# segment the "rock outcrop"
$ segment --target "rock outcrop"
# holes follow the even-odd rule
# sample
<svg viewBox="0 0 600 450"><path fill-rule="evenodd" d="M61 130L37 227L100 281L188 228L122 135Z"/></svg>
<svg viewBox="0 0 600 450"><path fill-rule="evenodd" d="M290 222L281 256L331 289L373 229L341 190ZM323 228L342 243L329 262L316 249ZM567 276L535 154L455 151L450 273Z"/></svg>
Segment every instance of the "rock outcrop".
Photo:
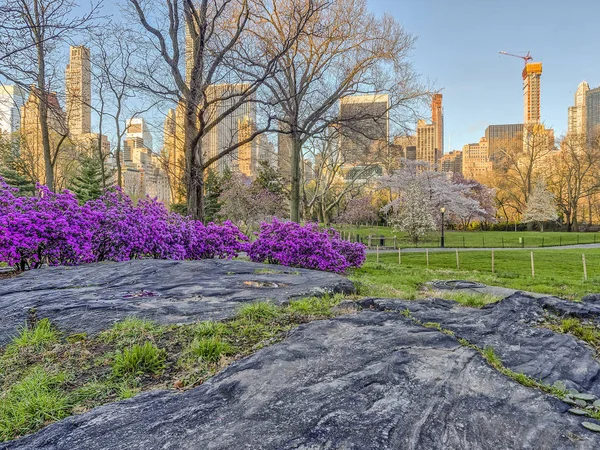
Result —
<svg viewBox="0 0 600 450"><path fill-rule="evenodd" d="M581 418L567 413L569 405L536 389L525 387L491 367L477 351L458 342L457 337L463 334L476 343L494 345L505 363L524 370L538 370L550 379L576 374L578 370L568 371L562 366L582 367L577 383L596 393L598 380L592 366L591 351L570 337L540 330L528 323L543 306L531 298L516 296L482 310L462 308L444 301L405 302L393 300L366 300L361 306L371 309L329 320L314 322L299 327L284 341L237 362L201 386L183 393L160 391L148 393L60 421L33 435L0 446L2 450L66 449L314 449L600 449L600 435L581 427ZM398 310L408 308L414 317L436 320L446 328L456 330L456 337L417 324ZM545 360L555 356L556 374Z"/></svg>
<svg viewBox="0 0 600 450"><path fill-rule="evenodd" d="M33 308L39 318L46 317L65 331L95 333L108 328L115 322L129 316L144 317L163 324L192 322L211 319L218 320L231 316L241 303L269 299L279 304L295 297L321 295L325 292L354 292L353 284L344 277L331 273L267 265L235 260L170 261L164 260L136 260L128 262L91 264L72 267L53 267L30 271L0 283L0 346L5 345L16 332L17 328L25 324L29 311Z"/></svg>

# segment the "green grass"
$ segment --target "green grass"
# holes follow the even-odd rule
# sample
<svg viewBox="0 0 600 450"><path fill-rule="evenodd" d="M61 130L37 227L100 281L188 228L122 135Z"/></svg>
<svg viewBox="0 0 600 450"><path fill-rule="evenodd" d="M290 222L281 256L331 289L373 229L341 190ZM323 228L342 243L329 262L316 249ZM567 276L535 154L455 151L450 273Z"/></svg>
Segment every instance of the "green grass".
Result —
<svg viewBox="0 0 600 450"><path fill-rule="evenodd" d="M222 356L226 356L234 353L234 348L228 343L215 336L211 337L195 339L189 347L187 351L197 359L210 363L218 363Z"/></svg>
<svg viewBox="0 0 600 450"><path fill-rule="evenodd" d="M121 377L133 376L145 374L159 374L165 367L165 362L166 356L164 350L158 348L150 342L147 342L142 345L136 344L129 348L116 352L113 365L113 372L116 377Z"/></svg>
<svg viewBox="0 0 600 450"><path fill-rule="evenodd" d="M594 347L600 353L600 327L592 323L583 323L580 319L572 317L568 317L566 318L557 318L553 321L546 323L545 326L554 331L567 334L570 334Z"/></svg>
<svg viewBox="0 0 600 450"><path fill-rule="evenodd" d="M71 406L68 398L61 389L66 380L66 376L62 373L51 373L41 367L37 366L32 368L20 381L14 384L0 396L0 441L16 438L36 430L48 422L58 420L69 415L71 410Z"/></svg>
<svg viewBox="0 0 600 450"><path fill-rule="evenodd" d="M506 248L533 247L541 247L582 244L600 243L600 233L574 232L502 231L458 231L446 230L445 235L445 246L449 248ZM357 233L366 245L369 234L373 236L372 243L373 247L380 243L376 241L375 236L383 236L387 238L397 237L397 245L403 248L415 246L407 235L390 227L379 226L375 227L359 227L343 225L335 226L346 238L350 232L352 241L356 240ZM439 247L441 234L438 230L428 234L419 240L418 247ZM390 247L393 243L393 239L387 239L384 244ZM518 238L524 239L522 244Z"/></svg>
<svg viewBox="0 0 600 450"><path fill-rule="evenodd" d="M232 362L284 338L290 330L301 324L335 315L331 308L343 299L338 295L324 298L298 299L283 308L268 302L253 303L242 306L233 318L219 322L209 321L193 324L164 326L136 318L128 318L96 336L89 336L84 333L66 336L45 320L40 320L33 330L23 329L4 350L0 349L0 441L9 440L34 431L58 419L110 402L132 397L140 392L156 389L186 389L198 386Z"/></svg>
<svg viewBox="0 0 600 450"><path fill-rule="evenodd" d="M531 273L530 251L494 251L495 273L491 272L491 251L473 251L459 252L460 268L456 269L456 256L454 252L429 252L429 266L427 266L425 253L415 253L403 252L402 257L402 265L398 264L398 255L394 253L380 254L380 262L376 263L376 256L370 253L364 266L350 272L350 277L357 283L360 295L366 296L389 297L412 299L433 295L422 291L423 284L435 280L461 279L481 282L488 285L504 287L558 296L570 299L578 299L591 292L600 292L600 249L569 249L567 250L539 250L534 252L535 278ZM436 295L462 302L450 291L435 291ZM584 280L582 257L583 252L586 257L588 279ZM473 300L478 303L493 301L493 297L487 299Z"/></svg>
<svg viewBox="0 0 600 450"><path fill-rule="evenodd" d="M59 334L46 317L36 323L32 330L26 327L22 327L18 335L13 340L11 345L8 350L15 350L28 348L39 351L56 342L59 338Z"/></svg>

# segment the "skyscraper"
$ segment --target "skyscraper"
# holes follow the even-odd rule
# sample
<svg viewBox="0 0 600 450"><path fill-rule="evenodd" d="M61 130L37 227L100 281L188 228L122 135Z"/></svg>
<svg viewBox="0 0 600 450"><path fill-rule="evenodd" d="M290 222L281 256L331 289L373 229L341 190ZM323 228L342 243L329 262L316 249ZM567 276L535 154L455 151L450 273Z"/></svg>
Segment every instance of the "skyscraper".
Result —
<svg viewBox="0 0 600 450"><path fill-rule="evenodd" d="M539 63L527 63L522 73L524 85L523 89L524 99L524 124L527 126L541 123L540 122L541 112L541 85L542 63L538 62Z"/></svg>
<svg viewBox="0 0 600 450"><path fill-rule="evenodd" d="M493 168L489 158L489 147L485 136L477 143L463 145L462 156L462 174L467 179L471 179L478 180L489 171Z"/></svg>
<svg viewBox="0 0 600 450"><path fill-rule="evenodd" d="M508 148L513 142L522 142L523 138L523 124L502 124L498 125L489 125L485 131L485 136L489 149L489 157L493 164L496 164L500 162L502 158L502 152Z"/></svg>
<svg viewBox="0 0 600 450"><path fill-rule="evenodd" d="M588 90L586 94L586 136L589 144L598 138L600 134L600 87Z"/></svg>
<svg viewBox="0 0 600 450"><path fill-rule="evenodd" d="M17 86L13 85L0 85L0 133L5 133L10 134L19 130L21 119L20 108L24 105L26 94L24 90Z"/></svg>
<svg viewBox="0 0 600 450"><path fill-rule="evenodd" d="M582 81L578 86L574 98L574 106L568 107L568 135L574 135L581 136L585 135L586 127L586 95L590 88L588 82Z"/></svg>
<svg viewBox="0 0 600 450"><path fill-rule="evenodd" d="M437 155L439 160L444 153L444 126L443 117L442 98L442 94L437 93L433 95L431 107L432 111L432 123L435 129L435 147L437 150Z"/></svg>
<svg viewBox="0 0 600 450"><path fill-rule="evenodd" d="M256 105L251 102L245 102L232 111L231 110L250 86L246 84L222 84L208 86L206 93L209 104L207 113L209 122L221 117L216 125L203 137L203 144L206 160L216 157L225 150L247 139L252 135L256 121ZM252 156L256 154L256 139L246 144L241 146L220 158L211 165L221 174L227 168L235 172L247 172L246 164L253 166ZM242 171L240 167L240 162L244 167Z"/></svg>
<svg viewBox="0 0 600 450"><path fill-rule="evenodd" d="M433 165L437 164L439 158L436 146L436 128L435 124L429 124L424 120L419 120L417 126L416 160L427 162Z"/></svg>
<svg viewBox="0 0 600 450"><path fill-rule="evenodd" d="M351 164L358 164L377 161L379 152L389 141L389 97L386 93L378 95L359 95L347 96L340 99L340 149L346 163Z"/></svg>
<svg viewBox="0 0 600 450"><path fill-rule="evenodd" d="M440 166L442 171L447 173L460 174L462 173L462 151L458 150L453 150L446 154L442 155L440 162Z"/></svg>
<svg viewBox="0 0 600 450"><path fill-rule="evenodd" d="M66 90L66 103L67 123L71 136L75 136L91 133L91 73L90 52L89 48L82 46L70 46L70 60L65 72Z"/></svg>
<svg viewBox="0 0 600 450"><path fill-rule="evenodd" d="M134 117L126 120L126 138L140 138L143 146L151 150L152 150L153 146L153 142L152 135L147 124L143 118L139 117Z"/></svg>

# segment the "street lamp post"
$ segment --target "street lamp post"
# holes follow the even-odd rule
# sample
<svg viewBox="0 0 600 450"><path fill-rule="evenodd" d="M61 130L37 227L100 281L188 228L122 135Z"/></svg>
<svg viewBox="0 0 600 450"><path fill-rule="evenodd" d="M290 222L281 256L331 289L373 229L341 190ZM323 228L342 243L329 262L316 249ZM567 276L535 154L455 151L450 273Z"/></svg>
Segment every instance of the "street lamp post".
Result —
<svg viewBox="0 0 600 450"><path fill-rule="evenodd" d="M441 207L440 209L441 215L441 243L440 247L443 248L445 248L445 244L444 227L444 216L446 209L445 207Z"/></svg>

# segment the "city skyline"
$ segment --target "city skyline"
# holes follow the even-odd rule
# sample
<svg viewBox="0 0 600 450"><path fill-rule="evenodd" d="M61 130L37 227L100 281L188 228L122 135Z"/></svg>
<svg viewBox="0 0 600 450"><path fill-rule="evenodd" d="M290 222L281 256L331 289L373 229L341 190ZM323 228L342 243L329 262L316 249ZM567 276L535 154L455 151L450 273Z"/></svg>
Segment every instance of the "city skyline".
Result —
<svg viewBox="0 0 600 450"><path fill-rule="evenodd" d="M580 82L587 81L592 89L600 85L600 64L594 60L594 45L598 40L600 32L565 22L563 18L571 16L576 9L589 16L600 11L600 5L592 1L552 2L532 1L525 3L516 0L488 1L457 0L450 2L437 0L368 0L370 9L377 14L389 13L402 23L406 30L418 37L412 56L414 69L432 81L444 96L445 122L445 152L460 149L464 144L478 142L488 125L523 123L522 61L500 55L500 51L524 54L530 50L534 62L542 62L544 66L541 95L541 121L548 128L554 128L557 137L567 133L568 107L573 105L573 97ZM424 109L422 114L427 118L428 111Z"/></svg>

